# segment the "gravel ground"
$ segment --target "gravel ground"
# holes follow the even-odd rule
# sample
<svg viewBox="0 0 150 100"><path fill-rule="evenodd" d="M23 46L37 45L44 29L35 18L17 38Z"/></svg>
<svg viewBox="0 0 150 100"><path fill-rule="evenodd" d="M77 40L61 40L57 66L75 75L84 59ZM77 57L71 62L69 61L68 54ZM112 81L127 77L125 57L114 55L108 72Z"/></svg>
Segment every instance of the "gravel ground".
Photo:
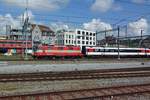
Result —
<svg viewBox="0 0 150 100"><path fill-rule="evenodd" d="M131 78L121 78L101 79L92 79L80 80L76 80L60 81L49 81L33 82L20 82L0 83L0 95L10 94L27 93L31 93L39 91L41 92L50 91L54 91L69 90L84 89L102 87L117 86L121 85L125 85L132 84L130 85L139 84L143 84L150 83L150 77L139 77L133 78L133 77Z"/></svg>
<svg viewBox="0 0 150 100"><path fill-rule="evenodd" d="M8 73L6 74L15 73L27 73L38 72L59 71L70 71L81 70L85 70L102 69L109 69L126 68L143 67L150 67L150 62L145 62L144 65L139 62L123 62L121 63L77 63L69 64L71 63L67 64L38 64L22 65L6 65L0 66L0 74L4 74Z"/></svg>
<svg viewBox="0 0 150 100"><path fill-rule="evenodd" d="M91 99L94 100L150 100L150 93L142 93L144 94L140 94L128 95L120 96L116 96L104 98ZM92 100L90 99L85 99L88 100Z"/></svg>

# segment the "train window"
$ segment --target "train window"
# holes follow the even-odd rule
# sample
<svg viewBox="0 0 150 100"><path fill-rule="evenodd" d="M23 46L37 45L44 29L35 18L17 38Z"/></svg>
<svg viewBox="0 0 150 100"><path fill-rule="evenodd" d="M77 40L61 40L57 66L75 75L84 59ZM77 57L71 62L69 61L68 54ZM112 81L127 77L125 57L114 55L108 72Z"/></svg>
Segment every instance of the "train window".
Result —
<svg viewBox="0 0 150 100"><path fill-rule="evenodd" d="M133 50L129 49L131 50L123 49L119 49L120 52L140 52L140 50ZM118 52L118 49L117 50Z"/></svg>
<svg viewBox="0 0 150 100"><path fill-rule="evenodd" d="M140 52L140 50L129 50L129 52Z"/></svg>
<svg viewBox="0 0 150 100"><path fill-rule="evenodd" d="M105 49L105 52L109 52L109 49Z"/></svg>
<svg viewBox="0 0 150 100"><path fill-rule="evenodd" d="M99 52L105 52L105 50L103 49L99 49Z"/></svg>
<svg viewBox="0 0 150 100"><path fill-rule="evenodd" d="M115 52L115 50L114 49L110 49L110 52Z"/></svg>
<svg viewBox="0 0 150 100"><path fill-rule="evenodd" d="M99 52L99 49L95 49L95 52Z"/></svg>
<svg viewBox="0 0 150 100"><path fill-rule="evenodd" d="M127 52L127 50L123 49L119 49L120 52ZM118 52L118 49L117 50Z"/></svg>

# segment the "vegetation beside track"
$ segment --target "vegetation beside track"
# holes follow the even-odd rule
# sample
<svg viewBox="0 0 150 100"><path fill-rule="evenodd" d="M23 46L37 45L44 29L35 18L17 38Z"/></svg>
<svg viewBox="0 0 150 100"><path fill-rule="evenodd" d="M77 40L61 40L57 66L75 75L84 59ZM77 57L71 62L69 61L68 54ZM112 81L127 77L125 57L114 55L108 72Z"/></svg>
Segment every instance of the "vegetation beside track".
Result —
<svg viewBox="0 0 150 100"><path fill-rule="evenodd" d="M25 60L23 56L21 55L12 55L8 56L4 55L0 55L0 61L16 61ZM32 56L30 55L28 55L28 60L33 60Z"/></svg>
<svg viewBox="0 0 150 100"><path fill-rule="evenodd" d="M74 58L60 59L62 58L50 60L51 59L33 59L31 55L28 55L28 59L23 58L22 55L14 55L10 56L0 55L0 61L9 63L10 64L14 64L12 65L17 64L59 64L74 63L113 63L128 62L149 62L150 60L150 58L122 58L118 60L117 58L80 58L72 59Z"/></svg>

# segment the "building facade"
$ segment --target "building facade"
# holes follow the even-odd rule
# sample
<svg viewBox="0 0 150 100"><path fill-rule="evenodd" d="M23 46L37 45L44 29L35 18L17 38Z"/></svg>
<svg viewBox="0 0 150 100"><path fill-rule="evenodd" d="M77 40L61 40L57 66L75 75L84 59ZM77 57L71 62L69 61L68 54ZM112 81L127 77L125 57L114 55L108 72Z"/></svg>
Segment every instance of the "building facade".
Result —
<svg viewBox="0 0 150 100"><path fill-rule="evenodd" d="M55 35L54 31L52 31L49 27L42 25L31 24L30 27L29 31L25 33L22 32L22 29L11 29L10 35L8 36L10 40L18 40L16 41L21 40L26 40L26 36L28 41L33 41L33 43L37 43L37 42L41 44L54 45L55 43Z"/></svg>
<svg viewBox="0 0 150 100"><path fill-rule="evenodd" d="M79 46L96 46L96 32L89 31L80 29L76 29L75 34L76 32L76 45Z"/></svg>
<svg viewBox="0 0 150 100"><path fill-rule="evenodd" d="M33 42L37 42L42 44L51 45L55 45L55 32L50 29L49 27L41 25L32 24L31 27L32 25L31 33L32 31L32 40Z"/></svg>
<svg viewBox="0 0 150 100"><path fill-rule="evenodd" d="M62 32L57 34L57 44L60 45L64 45L77 46L81 46L79 47L86 46L96 46L96 33L94 32L80 29L76 29L75 31Z"/></svg>

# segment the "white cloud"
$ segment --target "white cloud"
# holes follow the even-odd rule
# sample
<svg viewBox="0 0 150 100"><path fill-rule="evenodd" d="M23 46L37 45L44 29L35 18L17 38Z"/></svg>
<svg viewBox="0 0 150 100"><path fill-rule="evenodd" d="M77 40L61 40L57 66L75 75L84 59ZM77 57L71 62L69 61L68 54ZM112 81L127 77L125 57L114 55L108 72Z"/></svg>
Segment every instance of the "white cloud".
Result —
<svg viewBox="0 0 150 100"><path fill-rule="evenodd" d="M13 28L21 28L23 24L23 20L24 21L26 17L25 17L27 13L25 11L24 16L22 15L18 16L14 18L11 14L1 15L0 16L0 34L5 34L6 32L6 25L10 25L12 29ZM30 22L36 23L34 20L34 16L31 11L28 11L28 15L30 19Z"/></svg>
<svg viewBox="0 0 150 100"><path fill-rule="evenodd" d="M105 29L109 30L107 29L112 29L111 25L108 23L106 23L102 21L99 19L92 19L92 21L87 23L85 23L83 24L83 28L91 31L104 31Z"/></svg>
<svg viewBox="0 0 150 100"><path fill-rule="evenodd" d="M105 12L111 9L114 3L114 0L95 0L95 1L91 8L93 11L104 12Z"/></svg>
<svg viewBox="0 0 150 100"><path fill-rule="evenodd" d="M92 21L87 23L85 23L83 24L83 28L90 31L102 31L112 29L112 26L108 23L106 23L102 21L99 19L92 19ZM102 33L103 34L98 34L97 37L97 39L103 39L105 35ZM107 33L110 35L112 35L112 32L109 32L111 33Z"/></svg>
<svg viewBox="0 0 150 100"><path fill-rule="evenodd" d="M50 26L53 30L57 31L62 30L69 30L69 26L66 24L62 22L54 22L56 23L51 23Z"/></svg>
<svg viewBox="0 0 150 100"><path fill-rule="evenodd" d="M6 25L11 25L12 28L19 28L21 25L20 20L18 19L13 18L11 15L12 14L5 14L7 15L2 16L4 15L0 15L0 23L1 21L0 26L0 34L5 34L6 32Z"/></svg>
<svg viewBox="0 0 150 100"><path fill-rule="evenodd" d="M38 9L45 10L50 10L51 11L56 10L67 4L69 1L70 0L28 0L28 4L29 8L33 9L37 9L40 10ZM11 4L10 3L16 6L25 7L26 7L26 0L3 0L3 2L7 3Z"/></svg>
<svg viewBox="0 0 150 100"><path fill-rule="evenodd" d="M149 25L146 19L142 18L138 20L137 21L128 23L128 35L133 36L140 36L141 34L141 30L143 30L143 35L146 35L149 30ZM83 28L87 30L94 31L104 31L105 29L107 30L112 29L112 26L108 23L104 22L99 19L94 19L90 22L86 23L83 24ZM120 35L123 36L125 35L125 30L124 28L120 30ZM107 35L112 35L116 36L116 33L118 32L110 32L108 33L107 31ZM98 39L102 39L104 37L104 33L98 35Z"/></svg>
<svg viewBox="0 0 150 100"><path fill-rule="evenodd" d="M130 35L141 35L141 30L143 30L145 34L146 33L147 33L149 26L147 20L143 18L142 18L137 21L129 23L128 26Z"/></svg>

